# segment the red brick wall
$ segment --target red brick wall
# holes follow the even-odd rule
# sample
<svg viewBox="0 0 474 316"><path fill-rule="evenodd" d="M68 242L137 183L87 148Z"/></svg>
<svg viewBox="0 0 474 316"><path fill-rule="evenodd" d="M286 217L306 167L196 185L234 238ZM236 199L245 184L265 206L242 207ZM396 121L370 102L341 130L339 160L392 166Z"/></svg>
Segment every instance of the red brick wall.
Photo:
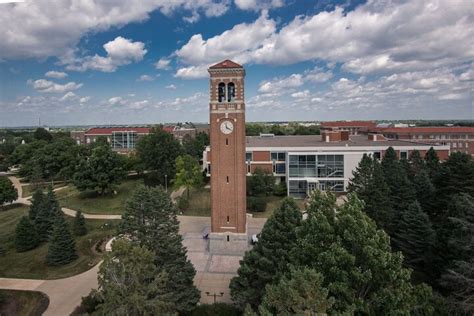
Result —
<svg viewBox="0 0 474 316"><path fill-rule="evenodd" d="M254 151L253 154L252 160L255 161L270 161L271 159L271 155L269 151Z"/></svg>

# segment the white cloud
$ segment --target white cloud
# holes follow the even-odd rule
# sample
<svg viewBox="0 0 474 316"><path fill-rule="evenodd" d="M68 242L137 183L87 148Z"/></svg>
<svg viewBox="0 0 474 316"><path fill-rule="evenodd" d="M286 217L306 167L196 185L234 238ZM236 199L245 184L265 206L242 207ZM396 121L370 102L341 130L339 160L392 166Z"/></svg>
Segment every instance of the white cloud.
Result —
<svg viewBox="0 0 474 316"><path fill-rule="evenodd" d="M60 101L64 102L65 101L73 100L77 98L77 95L75 93L71 92L67 92L64 96L60 98Z"/></svg>
<svg viewBox="0 0 474 316"><path fill-rule="evenodd" d="M81 104L86 103L92 98L88 96L87 97L83 97L79 99L79 101Z"/></svg>
<svg viewBox="0 0 474 316"><path fill-rule="evenodd" d="M309 90L305 90L303 91L299 91L291 94L292 97L297 99L306 98L310 95L310 91Z"/></svg>
<svg viewBox="0 0 474 316"><path fill-rule="evenodd" d="M148 75L142 75L136 80L140 82L147 81L153 81L154 79L154 78Z"/></svg>
<svg viewBox="0 0 474 316"><path fill-rule="evenodd" d="M55 71L49 71L45 73L45 76L51 78L59 79L63 79L67 77L68 76L67 73L63 72Z"/></svg>
<svg viewBox="0 0 474 316"><path fill-rule="evenodd" d="M344 70L360 74L379 72L399 72L431 69L468 62L474 58L474 47L471 42L474 37L474 6L467 1L458 0L448 1L409 1L399 2L370 0L352 11L346 12L341 7L329 12L324 11L312 16L297 16L289 23L276 30L275 23L265 13L253 23L236 25L231 29L206 40L200 34L196 34L176 52L178 59L188 67L205 65L227 58L234 59L238 62L250 62L262 64L292 64L305 61L323 60L329 63L341 63ZM250 8L253 1L244 1Z"/></svg>
<svg viewBox="0 0 474 316"><path fill-rule="evenodd" d="M178 88L173 84L169 84L171 85L168 85L164 88L168 89L175 90Z"/></svg>
<svg viewBox="0 0 474 316"><path fill-rule="evenodd" d="M36 0L2 6L0 13L0 40L2 47L0 54L0 59L41 58L52 56L58 56L64 60L70 57L76 49L77 45L82 37L88 33L105 31L113 27L120 27L132 22L142 22L148 19L151 12L158 10L164 14L170 16L178 10L182 9L189 12L197 12L208 17L221 16L229 9L229 1L200 0L196 1L182 0L125 0L103 1L82 1L56 0L53 7L50 0Z"/></svg>
<svg viewBox="0 0 474 316"><path fill-rule="evenodd" d="M108 103L111 105L123 105L125 104L125 100L121 97L119 96L117 97L113 97L108 99Z"/></svg>
<svg viewBox="0 0 474 316"><path fill-rule="evenodd" d="M76 90L83 86L82 82L78 84L74 82L69 82L65 84L58 84L48 80L42 79L37 79L39 80L31 81L33 80L28 80L28 84L32 85L35 90L42 93L65 93L71 91Z"/></svg>
<svg viewBox="0 0 474 316"><path fill-rule="evenodd" d="M282 7L284 3L283 2L282 0L235 0L235 4L239 9L244 10L250 10L257 11L262 9L266 9Z"/></svg>
<svg viewBox="0 0 474 316"><path fill-rule="evenodd" d="M293 88L298 87L304 84L304 80L302 74L293 74L288 77L284 78L275 78L270 81L264 81L260 83L258 91L262 93L281 93L289 88Z"/></svg>
<svg viewBox="0 0 474 316"><path fill-rule="evenodd" d="M185 79L194 79L203 78L207 76L208 74L207 69L208 67L204 65L200 65L202 66L194 66L186 67L178 69L175 75L175 77Z"/></svg>
<svg viewBox="0 0 474 316"><path fill-rule="evenodd" d="M169 64L170 65L171 60L166 58L161 58L154 64L156 69L161 70L168 70L170 68Z"/></svg>
<svg viewBox="0 0 474 316"><path fill-rule="evenodd" d="M193 35L189 41L176 52L177 56L183 64L188 65L181 68L176 72L176 77L187 78L199 78L207 76L206 68L211 64L229 58L239 63L243 64L251 60L251 53L259 48L264 40L276 31L276 22L268 18L267 12L263 12L261 16L253 23L249 24L245 23L239 24L219 35L213 37L205 41L201 34Z"/></svg>
<svg viewBox="0 0 474 316"><path fill-rule="evenodd" d="M134 42L128 39L119 36L103 45L103 47L108 56L104 57L97 55L80 58L76 58L71 64L69 60L66 69L70 70L83 71L90 69L105 72L114 72L120 66L129 64L133 62L137 62L142 60L147 51L144 47L144 43L138 41Z"/></svg>
<svg viewBox="0 0 474 316"><path fill-rule="evenodd" d="M306 80L319 83L325 82L333 78L333 74L331 70L325 71L318 67L315 67L314 69L305 72L305 80Z"/></svg>

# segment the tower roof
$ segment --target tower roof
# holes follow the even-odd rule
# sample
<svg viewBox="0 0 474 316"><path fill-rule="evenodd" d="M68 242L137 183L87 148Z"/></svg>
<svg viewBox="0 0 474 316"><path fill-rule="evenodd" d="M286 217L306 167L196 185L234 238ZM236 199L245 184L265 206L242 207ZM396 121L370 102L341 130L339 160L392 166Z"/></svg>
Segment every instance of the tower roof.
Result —
<svg viewBox="0 0 474 316"><path fill-rule="evenodd" d="M243 68L242 66L230 60L227 59L214 65L209 67L209 69L217 69L234 68Z"/></svg>

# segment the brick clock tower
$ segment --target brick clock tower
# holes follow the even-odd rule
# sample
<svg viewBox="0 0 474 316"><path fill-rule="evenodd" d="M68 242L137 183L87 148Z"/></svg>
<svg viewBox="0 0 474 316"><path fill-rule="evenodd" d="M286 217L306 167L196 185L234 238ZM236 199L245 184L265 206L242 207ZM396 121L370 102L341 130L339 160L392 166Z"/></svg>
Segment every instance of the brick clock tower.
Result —
<svg viewBox="0 0 474 316"><path fill-rule="evenodd" d="M248 242L246 220L246 176L245 153L245 120L244 81L245 71L242 66L229 60L225 60L209 68L210 78L210 143L211 177L211 232L209 236L209 249L210 253L231 254L242 254L248 247Z"/></svg>

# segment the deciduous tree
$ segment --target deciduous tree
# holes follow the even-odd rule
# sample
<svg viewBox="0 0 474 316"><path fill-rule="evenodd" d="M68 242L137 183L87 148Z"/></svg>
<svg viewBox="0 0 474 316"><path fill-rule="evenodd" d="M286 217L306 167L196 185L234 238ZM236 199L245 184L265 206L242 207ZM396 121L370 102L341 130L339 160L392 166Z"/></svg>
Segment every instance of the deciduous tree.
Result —
<svg viewBox="0 0 474 316"><path fill-rule="evenodd" d="M89 190L94 190L103 195L111 192L124 179L126 175L124 158L120 156L107 145L101 145L93 148L90 156L85 159L80 163L74 176L74 184L80 191Z"/></svg>
<svg viewBox="0 0 474 316"><path fill-rule="evenodd" d="M190 188L196 188L202 185L203 181L203 176L198 161L190 155L183 155L176 158L176 171L177 169L176 177L174 181L175 186L178 187L184 186L187 191L187 198L189 199Z"/></svg>
<svg viewBox="0 0 474 316"><path fill-rule="evenodd" d="M14 201L18 198L18 194L16 189L13 184L8 178L4 177L0 177L0 206L5 203L10 203Z"/></svg>

